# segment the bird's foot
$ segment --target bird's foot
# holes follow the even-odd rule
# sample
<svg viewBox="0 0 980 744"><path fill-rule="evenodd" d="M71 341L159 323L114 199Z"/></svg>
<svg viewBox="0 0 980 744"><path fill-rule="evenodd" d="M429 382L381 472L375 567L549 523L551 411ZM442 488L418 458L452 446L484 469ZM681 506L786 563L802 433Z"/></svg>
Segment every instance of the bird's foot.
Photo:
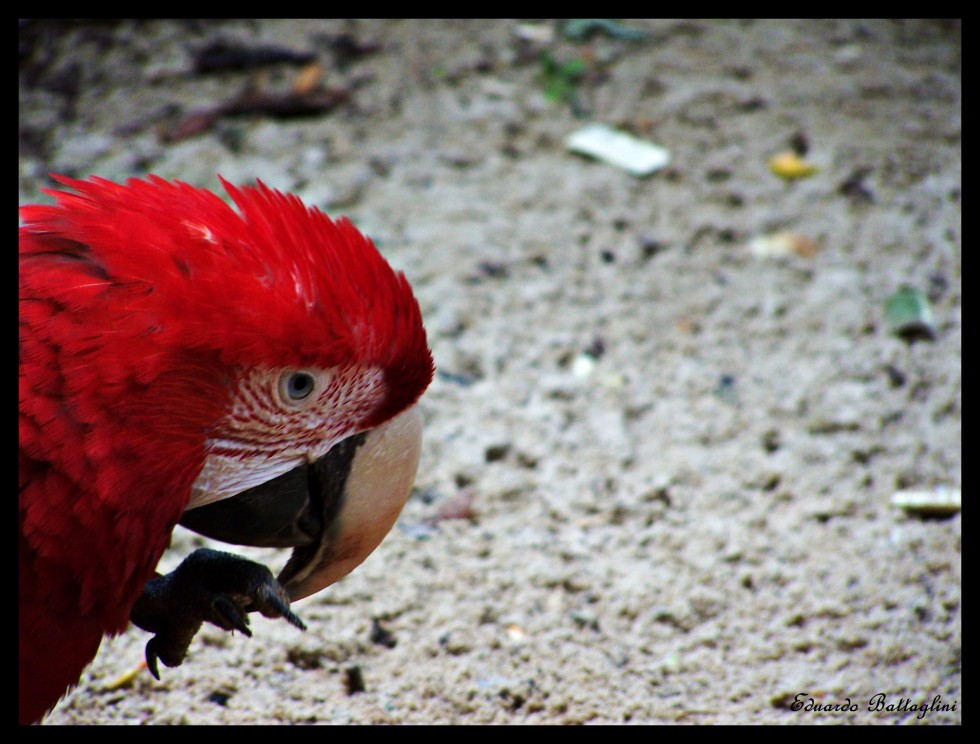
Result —
<svg viewBox="0 0 980 744"><path fill-rule="evenodd" d="M251 637L247 612L255 610L270 618L283 618L301 630L305 630L305 624L290 609L288 593L265 566L232 554L201 548L191 554L172 573L149 580L131 612L131 619L134 624L154 634L145 647L147 666L155 678L159 679L157 659L169 667L179 666L185 658L189 646L204 620L228 631L237 631Z"/></svg>

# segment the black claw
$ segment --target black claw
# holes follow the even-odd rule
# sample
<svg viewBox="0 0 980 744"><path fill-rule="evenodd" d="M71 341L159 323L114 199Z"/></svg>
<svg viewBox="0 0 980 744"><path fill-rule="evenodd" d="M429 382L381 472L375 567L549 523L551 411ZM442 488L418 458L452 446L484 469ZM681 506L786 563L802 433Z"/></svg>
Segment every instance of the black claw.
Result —
<svg viewBox="0 0 980 744"><path fill-rule="evenodd" d="M214 599L214 606L220 616L227 623L218 623L220 627L226 630L237 630L248 637L252 635L248 622L247 616L241 608L235 602L224 596L220 595Z"/></svg>
<svg viewBox="0 0 980 744"><path fill-rule="evenodd" d="M286 620L295 627L302 631L306 631L307 627L301 619L291 611L287 610L283 615Z"/></svg>
<svg viewBox="0 0 980 744"><path fill-rule="evenodd" d="M288 622L301 630L305 631L306 627L300 618L291 611L288 600L283 597L281 593L267 586L259 589L258 606L259 611L266 617L281 617Z"/></svg>
<svg viewBox="0 0 980 744"><path fill-rule="evenodd" d="M290 610L287 605L280 610L280 615L288 622L299 629L305 632L306 627L302 620Z"/></svg>
<svg viewBox="0 0 980 744"><path fill-rule="evenodd" d="M158 681L160 681L160 677L157 662L157 656L154 650L154 644L155 638L151 638L148 642L145 649L145 656L148 669L153 676Z"/></svg>

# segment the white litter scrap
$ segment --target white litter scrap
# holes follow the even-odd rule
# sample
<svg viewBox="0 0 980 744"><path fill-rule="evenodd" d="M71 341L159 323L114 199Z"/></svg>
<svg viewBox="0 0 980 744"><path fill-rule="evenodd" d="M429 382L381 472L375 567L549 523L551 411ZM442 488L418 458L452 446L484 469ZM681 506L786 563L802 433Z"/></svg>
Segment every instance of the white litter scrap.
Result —
<svg viewBox="0 0 980 744"><path fill-rule="evenodd" d="M959 512L961 508L961 490L947 487L938 487L931 491L899 491L893 494L891 498L892 505L900 508L908 513L924 516L950 516Z"/></svg>
<svg viewBox="0 0 980 744"><path fill-rule="evenodd" d="M818 252L818 246L814 241L802 235L789 231L782 231L771 234L756 236L748 244L749 251L754 255L762 258L779 257L794 254L806 258L811 258Z"/></svg>
<svg viewBox="0 0 980 744"><path fill-rule="evenodd" d="M584 379L591 376L595 370L597 362L595 357L587 353L581 353L574 360L571 367L571 372L575 377Z"/></svg>
<svg viewBox="0 0 980 744"><path fill-rule="evenodd" d="M625 170L635 176L647 176L669 164L671 155L667 149L653 143L641 140L603 124L594 123L572 133L566 140L566 147L571 151L592 157Z"/></svg>

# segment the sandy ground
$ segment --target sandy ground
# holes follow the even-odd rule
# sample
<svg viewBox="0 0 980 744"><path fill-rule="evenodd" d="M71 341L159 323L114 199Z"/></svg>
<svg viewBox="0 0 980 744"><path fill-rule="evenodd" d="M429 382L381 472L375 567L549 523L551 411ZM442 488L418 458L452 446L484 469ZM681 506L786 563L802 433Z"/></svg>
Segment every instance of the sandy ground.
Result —
<svg viewBox="0 0 980 744"><path fill-rule="evenodd" d="M632 22L647 38L566 37L563 22L538 24L552 39L524 40L519 22L275 22L22 25L20 72L20 201L36 201L48 171L122 179L151 172L205 186L259 178L336 214L348 214L411 279L421 303L439 373L422 402L427 434L415 492L385 543L352 576L295 606L309 631L256 617L252 640L205 628L182 667L114 683L139 665L147 635L135 629L105 644L77 690L49 717L48 723L786 723L960 723L961 707L961 519L921 519L889 504L894 491L961 486L961 31L956 22ZM197 135L181 137L178 127L189 112L234 98L247 83L274 94L294 85L301 68L284 63L255 72L194 73L194 55L217 38L314 54L326 71L320 85L349 92L332 111L305 118L225 117ZM646 179L565 151L566 135L596 120L669 148L672 164ZM911 343L890 332L885 299L905 284L929 297L936 337ZM819 171L790 183L769 172L768 158L795 146ZM750 241L783 229L811 241L800 254L758 256ZM473 518L434 520L441 506L471 497ZM179 530L164 569L202 541ZM241 550L278 569L286 553ZM583 60L579 78L561 77L562 64Z"/></svg>

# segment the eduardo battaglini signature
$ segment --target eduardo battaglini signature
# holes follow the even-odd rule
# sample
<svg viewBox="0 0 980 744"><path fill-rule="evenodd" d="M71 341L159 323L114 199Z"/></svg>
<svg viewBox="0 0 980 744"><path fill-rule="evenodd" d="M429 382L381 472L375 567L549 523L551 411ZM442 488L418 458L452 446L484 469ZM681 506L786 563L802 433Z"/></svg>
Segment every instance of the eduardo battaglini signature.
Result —
<svg viewBox="0 0 980 744"><path fill-rule="evenodd" d="M876 693L869 698L866 708L868 712L875 713L885 712L894 714L913 713L921 720L929 713L957 711L957 701L944 702L940 695L935 695L932 701L915 702L910 698L901 697L896 699L890 698L884 693ZM828 713L841 712L857 712L863 707L857 702L853 702L849 697L837 702L818 702L805 692L796 695L789 709L796 711Z"/></svg>

